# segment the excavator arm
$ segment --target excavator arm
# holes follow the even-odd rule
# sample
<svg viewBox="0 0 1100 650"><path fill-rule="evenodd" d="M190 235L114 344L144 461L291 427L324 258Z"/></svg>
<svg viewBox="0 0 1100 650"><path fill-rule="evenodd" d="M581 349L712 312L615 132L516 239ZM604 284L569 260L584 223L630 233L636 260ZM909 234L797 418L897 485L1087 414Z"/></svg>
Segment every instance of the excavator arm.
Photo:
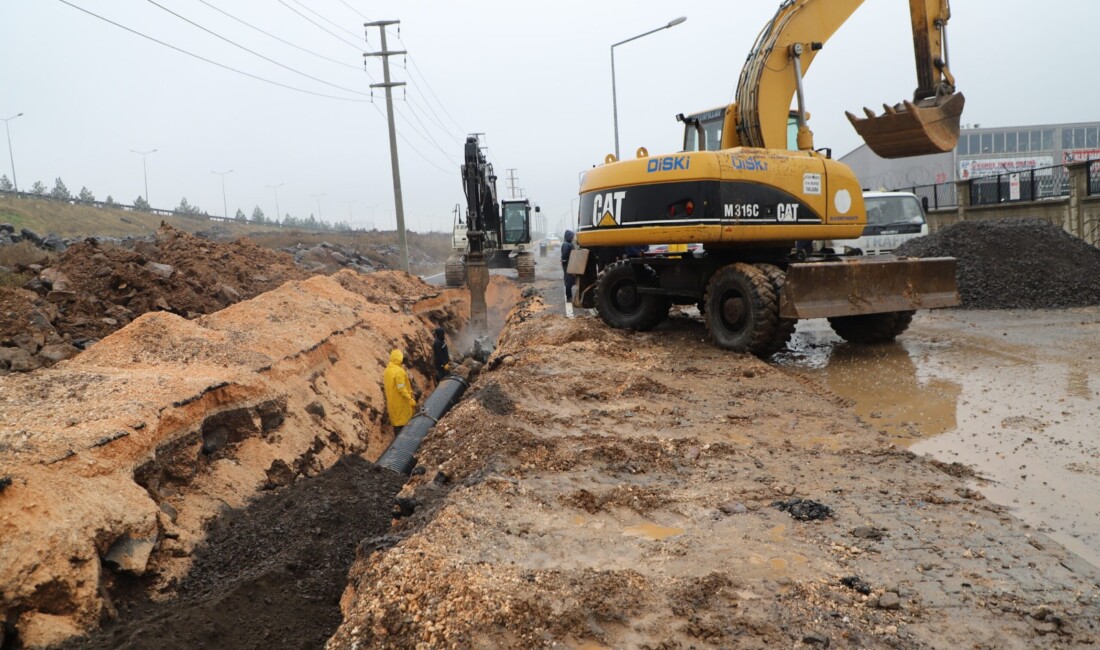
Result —
<svg viewBox="0 0 1100 650"><path fill-rule="evenodd" d="M745 146L767 148L786 148L788 120L792 98L798 97L798 149L813 150L813 135L807 125L802 80L817 53L841 25L863 4L863 0L784 0L774 17L761 32L749 55L738 82L736 112L731 116L734 128L724 130L722 148ZM880 116L865 108L866 119L848 113L848 118L873 151L886 159L949 151L956 145L964 97L955 91L954 81L947 64L946 25L950 17L949 0L909 0L918 83L912 100L892 106L884 105L884 114Z"/></svg>

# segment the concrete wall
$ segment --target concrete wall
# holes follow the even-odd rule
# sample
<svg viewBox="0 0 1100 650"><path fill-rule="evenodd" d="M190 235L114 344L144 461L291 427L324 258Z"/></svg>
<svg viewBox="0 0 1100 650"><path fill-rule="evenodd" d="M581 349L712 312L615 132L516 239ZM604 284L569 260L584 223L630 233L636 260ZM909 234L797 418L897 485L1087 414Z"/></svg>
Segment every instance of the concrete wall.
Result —
<svg viewBox="0 0 1100 650"><path fill-rule="evenodd" d="M1071 180L1071 192L1069 196L1028 202L1005 202L991 205L969 206L969 181L959 181L958 186L959 207L950 209L930 210L928 216L929 230L933 232L961 221L1024 218L1036 218L1046 220L1094 246L1100 247L1100 196L1088 196L1086 164L1077 163L1068 166Z"/></svg>

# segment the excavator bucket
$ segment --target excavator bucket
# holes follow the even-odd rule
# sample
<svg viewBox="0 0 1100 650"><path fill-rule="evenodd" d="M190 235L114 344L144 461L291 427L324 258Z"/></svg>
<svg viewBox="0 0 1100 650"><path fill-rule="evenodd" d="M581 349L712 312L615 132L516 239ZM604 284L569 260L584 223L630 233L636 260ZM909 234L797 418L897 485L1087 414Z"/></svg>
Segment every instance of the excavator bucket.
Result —
<svg viewBox="0 0 1100 650"><path fill-rule="evenodd" d="M783 291L780 296L780 316L787 318L809 319L957 306L960 302L956 279L957 262L955 258L895 258L891 256L865 256L843 261L795 263L789 266Z"/></svg>
<svg viewBox="0 0 1100 650"><path fill-rule="evenodd" d="M950 151L956 146L960 131L960 120L965 100L961 92L923 100L916 103L907 101L895 106L883 105L884 113L878 117L869 108L863 108L867 118L860 118L849 112L845 113L856 130L872 150L880 157L890 159L938 153Z"/></svg>

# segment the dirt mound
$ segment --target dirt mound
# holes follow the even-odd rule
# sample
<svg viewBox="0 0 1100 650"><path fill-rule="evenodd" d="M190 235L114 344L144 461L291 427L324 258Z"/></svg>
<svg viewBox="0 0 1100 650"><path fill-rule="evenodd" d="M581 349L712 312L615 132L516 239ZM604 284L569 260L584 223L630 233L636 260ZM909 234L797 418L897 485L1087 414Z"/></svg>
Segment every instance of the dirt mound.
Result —
<svg viewBox="0 0 1100 650"><path fill-rule="evenodd" d="M1100 304L1100 251L1047 222L1036 219L1019 220L962 221L933 234L909 241L894 251L898 256L929 257L950 256L958 259L958 283L963 309L1056 309Z"/></svg>
<svg viewBox="0 0 1100 650"><path fill-rule="evenodd" d="M341 622L339 602L359 540L379 537L388 531L393 500L405 479L357 457L346 457L321 474L259 499L246 509L230 511L215 522L204 545L197 550L192 570L179 586L177 598L153 605L142 599L119 606L123 617L92 637L63 646L71 650L96 648L141 649L217 647L241 649L291 648L320 649Z"/></svg>
<svg viewBox="0 0 1100 650"><path fill-rule="evenodd" d="M156 241L138 241L132 249L91 239L76 243L57 256L51 266L30 265L20 271L34 275L24 286L34 293L0 288L0 371L32 370L71 357L145 313L164 310L190 319L207 314L273 289L287 281L304 279L313 274L295 264L289 255L260 247L246 240L224 243L205 240L165 225L157 233Z"/></svg>

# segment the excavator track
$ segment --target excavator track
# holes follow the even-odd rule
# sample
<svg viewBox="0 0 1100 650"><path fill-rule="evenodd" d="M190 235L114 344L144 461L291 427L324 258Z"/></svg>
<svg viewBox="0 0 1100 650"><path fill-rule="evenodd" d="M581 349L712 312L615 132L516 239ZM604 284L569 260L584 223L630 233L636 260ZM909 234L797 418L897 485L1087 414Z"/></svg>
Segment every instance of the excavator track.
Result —
<svg viewBox="0 0 1100 650"><path fill-rule="evenodd" d="M460 255L452 255L447 260L445 264L445 278L447 287L459 287L464 285L466 281L466 269L464 256Z"/></svg>
<svg viewBox="0 0 1100 650"><path fill-rule="evenodd" d="M535 263L534 254L530 252L517 253L516 262L517 277L519 282L524 283L531 283L535 281Z"/></svg>

